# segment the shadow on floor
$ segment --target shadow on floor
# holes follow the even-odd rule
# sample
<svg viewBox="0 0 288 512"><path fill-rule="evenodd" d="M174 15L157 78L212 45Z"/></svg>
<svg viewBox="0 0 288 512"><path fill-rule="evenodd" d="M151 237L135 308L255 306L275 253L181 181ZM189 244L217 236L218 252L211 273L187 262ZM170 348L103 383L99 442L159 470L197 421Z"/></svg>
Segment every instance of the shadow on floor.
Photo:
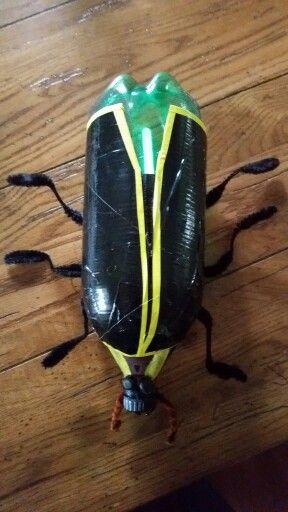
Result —
<svg viewBox="0 0 288 512"><path fill-rule="evenodd" d="M200 481L156 500L134 510L134 512L235 512L211 486L207 480L200 480Z"/></svg>

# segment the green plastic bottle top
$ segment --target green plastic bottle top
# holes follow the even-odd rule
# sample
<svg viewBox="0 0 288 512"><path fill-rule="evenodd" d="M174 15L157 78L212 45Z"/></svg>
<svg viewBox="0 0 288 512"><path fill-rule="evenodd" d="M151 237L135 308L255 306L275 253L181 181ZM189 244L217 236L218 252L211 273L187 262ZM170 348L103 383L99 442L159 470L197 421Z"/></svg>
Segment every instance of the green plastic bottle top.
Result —
<svg viewBox="0 0 288 512"><path fill-rule="evenodd" d="M130 75L126 74L120 75L105 89L103 93L98 99L92 110L91 115L104 107L119 103L124 105L125 113L131 136L133 140L137 157L143 174L155 174L156 164L159 151L161 146L166 119L170 105L174 105L185 109L193 113L200 118L200 111L196 102L178 83L171 75L165 72L160 72L154 76L148 84L140 84Z"/></svg>

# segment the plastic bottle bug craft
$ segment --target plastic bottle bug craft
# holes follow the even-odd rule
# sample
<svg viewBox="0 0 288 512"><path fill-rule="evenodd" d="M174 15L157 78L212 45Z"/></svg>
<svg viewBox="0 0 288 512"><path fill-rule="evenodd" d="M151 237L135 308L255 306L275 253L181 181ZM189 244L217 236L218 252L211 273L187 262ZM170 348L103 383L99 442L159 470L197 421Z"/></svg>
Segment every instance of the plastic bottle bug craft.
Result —
<svg viewBox="0 0 288 512"><path fill-rule="evenodd" d="M211 315L202 305L202 293L204 280L224 272L232 261L234 242L239 233L272 216L277 211L275 206L269 206L246 216L235 226L228 251L211 266L204 266L205 209L210 208L219 200L228 182L240 173L259 174L274 170L280 162L273 157L245 165L231 173L224 181L206 194L205 180L206 132L197 104L172 76L160 72L146 85L138 84L130 75L122 75L115 79L98 100L88 120L84 204L83 215L66 204L59 194L52 180L45 174L16 174L8 176L8 182L16 186L31 187L49 186L67 215L76 223L83 226L83 263L56 267L48 254L33 250L18 250L5 255L6 264L29 264L47 260L53 271L65 277L81 277L83 293L82 306L84 321L84 333L55 347L42 362L45 368L56 365L89 334L88 325L90 321L103 344L107 346L123 374L122 389L112 414L111 428L117 430L120 425L119 416L122 408L138 414L152 412L158 400L163 403L169 414L169 426L168 441L173 441L177 430L176 413L172 405L156 388L155 380L172 350L184 337L194 321L198 320L206 327L206 367L209 372L225 379L246 380L246 375L240 368L213 360L211 347L212 325Z"/></svg>

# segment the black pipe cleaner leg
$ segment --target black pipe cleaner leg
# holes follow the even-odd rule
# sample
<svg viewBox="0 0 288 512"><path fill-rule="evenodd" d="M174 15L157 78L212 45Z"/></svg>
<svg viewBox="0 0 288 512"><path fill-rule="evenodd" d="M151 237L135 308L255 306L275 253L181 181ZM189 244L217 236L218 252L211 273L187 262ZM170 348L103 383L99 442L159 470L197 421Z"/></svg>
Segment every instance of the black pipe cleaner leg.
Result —
<svg viewBox="0 0 288 512"><path fill-rule="evenodd" d="M209 278L214 277L224 272L233 261L234 247L234 243L236 238L241 231L246 230L253 226L259 222L266 220L273 216L277 211L277 207L272 205L261 209L253 213L248 215L238 222L232 233L229 250L223 254L215 264L204 267L204 275Z"/></svg>
<svg viewBox="0 0 288 512"><path fill-rule="evenodd" d="M78 211L72 208L65 203L59 194L53 181L50 177L45 174L41 173L32 174L24 173L18 173L20 174L9 175L7 179L8 183L12 185L26 187L39 187L46 186L50 188L54 194L58 201L62 207L66 215L72 219L76 224L83 225L83 218L82 214Z"/></svg>
<svg viewBox="0 0 288 512"><path fill-rule="evenodd" d="M50 257L47 253L39 251L33 250L19 250L17 251L13 251L5 255L4 259L5 263L9 265L14 264L30 264L47 261L54 272L64 277L81 277L81 264L75 264L60 266L55 266L52 261Z"/></svg>
<svg viewBox="0 0 288 512"><path fill-rule="evenodd" d="M200 310L197 318L204 326L206 330L206 367L209 373L214 374L219 377L226 380L232 378L242 382L244 382L247 380L247 376L238 366L234 365L230 365L226 363L222 362L214 361L212 354L212 332L213 320L209 312L203 307Z"/></svg>
<svg viewBox="0 0 288 512"><path fill-rule="evenodd" d="M221 197L224 191L227 184L236 176L241 173L250 174L260 174L264 173L269 172L277 168L280 162L277 158L268 158L247 164L235 170L220 184L215 187L207 193L206 200L206 208L209 208L215 204Z"/></svg>
<svg viewBox="0 0 288 512"><path fill-rule="evenodd" d="M46 368L54 367L56 365L62 360L82 341L87 337L89 333L88 324L89 324L87 315L84 306L83 301L81 301L83 320L84 332L80 335L67 341L62 343L54 348L42 361L42 365Z"/></svg>

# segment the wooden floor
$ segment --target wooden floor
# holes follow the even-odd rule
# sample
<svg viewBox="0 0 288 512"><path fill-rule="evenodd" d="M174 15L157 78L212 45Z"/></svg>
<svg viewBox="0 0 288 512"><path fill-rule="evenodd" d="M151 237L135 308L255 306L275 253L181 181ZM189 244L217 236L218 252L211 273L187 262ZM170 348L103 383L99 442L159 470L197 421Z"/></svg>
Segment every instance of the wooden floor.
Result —
<svg viewBox="0 0 288 512"><path fill-rule="evenodd" d="M287 463L288 457L288 444L286 443L236 465L231 468L223 470L214 475L209 479L215 491L220 494L232 508L234 512L287 512L288 508L288 467Z"/></svg>
<svg viewBox="0 0 288 512"><path fill-rule="evenodd" d="M143 505L134 510L134 512L255 512L288 512L288 467L287 463L288 453L288 444L286 443L269 450L208 477L202 479Z"/></svg>
<svg viewBox="0 0 288 512"><path fill-rule="evenodd" d="M241 176L234 181L207 220L207 261L212 262L226 247L235 222L245 214L265 205L276 204L280 211L274 218L242 234L237 241L235 261L227 274L207 285L204 302L215 318L215 350L217 357L240 364L250 375L247 384L219 381L204 371L204 331L195 323L185 341L168 362L159 378L159 386L178 407L180 424L177 442L172 448L165 444L166 419L160 407L149 417L134 417L125 413L120 433L110 433L108 428L112 405L119 388L120 374L107 351L92 334L56 369L44 371L40 363L42 356L54 345L81 332L82 323L79 305L80 285L77 280L56 278L45 265L8 269L1 262L0 427L1 460L0 479L1 511L77 512L126 511L210 473L240 461L287 440L288 428L288 346L287 342L288 312L288 230L287 226L288 160L288 4L286 0L156 0L13 0L2 0L0 4L1 100L1 255L8 251L26 248L46 250L57 264L71 263L81 259L81 230L63 215L49 190L20 190L7 185L6 176L13 171L46 172L53 177L66 200L75 207L82 208L86 115L95 98L114 76L123 72L133 73L138 81L148 81L159 69L171 72L200 103L209 138L207 181L209 187L216 184L237 165L266 156L278 156L282 163L275 172L258 177Z"/></svg>

